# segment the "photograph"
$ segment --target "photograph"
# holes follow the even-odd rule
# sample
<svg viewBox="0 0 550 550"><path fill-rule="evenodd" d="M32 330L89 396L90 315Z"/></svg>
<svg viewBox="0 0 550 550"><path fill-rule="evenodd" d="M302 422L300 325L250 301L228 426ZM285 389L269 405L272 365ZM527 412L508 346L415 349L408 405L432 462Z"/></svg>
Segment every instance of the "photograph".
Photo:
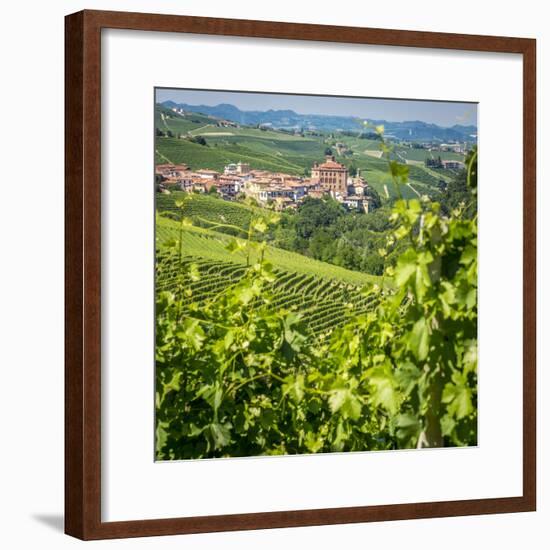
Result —
<svg viewBox="0 0 550 550"><path fill-rule="evenodd" d="M4 115L6 171L4 222L3 371L4 462L1 486L6 520L0 538L6 550L71 550L88 542L96 550L125 549L268 550L373 546L394 550L460 550L475 540L474 548L540 550L550 535L550 477L543 468L550 460L550 400L543 400L550 378L539 365L550 364L550 293L542 282L550 279L550 218L544 216L550 197L540 183L550 179L543 153L550 144L544 99L550 90L550 44L542 2L510 6L480 2L443 9L440 2L398 0L385 10L363 3L237 2L70 2L53 3L11 2L4 7ZM19 177L27 166L40 166L40 180Z"/></svg>
<svg viewBox="0 0 550 550"><path fill-rule="evenodd" d="M477 446L477 110L476 103L156 88L154 111L155 151L155 443L157 461L189 459Z"/></svg>

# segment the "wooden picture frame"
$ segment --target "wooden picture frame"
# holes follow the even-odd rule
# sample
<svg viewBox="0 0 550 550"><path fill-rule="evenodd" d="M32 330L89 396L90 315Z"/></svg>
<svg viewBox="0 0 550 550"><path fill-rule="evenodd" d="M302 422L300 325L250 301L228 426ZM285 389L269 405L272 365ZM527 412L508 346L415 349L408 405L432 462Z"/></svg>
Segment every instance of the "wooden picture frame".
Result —
<svg viewBox="0 0 550 550"><path fill-rule="evenodd" d="M536 268L536 125L536 88L535 84L536 42L531 39L286 23L86 10L67 16L65 36L66 68L66 145L65 294L66 298L65 393L65 529L67 534L86 540L159 535L271 528L533 511L536 507ZM113 522L101 522L101 141L101 62L100 31L107 28L226 36L318 41L424 48L431 48L520 54L523 59L523 364L523 495L518 497L287 511Z"/></svg>

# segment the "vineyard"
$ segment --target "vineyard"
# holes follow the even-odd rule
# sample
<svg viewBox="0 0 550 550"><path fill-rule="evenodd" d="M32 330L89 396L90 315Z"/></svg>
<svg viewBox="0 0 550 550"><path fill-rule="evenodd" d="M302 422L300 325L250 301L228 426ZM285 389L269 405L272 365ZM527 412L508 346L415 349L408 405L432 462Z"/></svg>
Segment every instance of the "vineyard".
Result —
<svg viewBox="0 0 550 550"><path fill-rule="evenodd" d="M212 122L211 119L203 115L196 113L183 114L176 113L166 108L156 105L155 112L155 127L164 132L171 131L175 136L179 133L183 134L201 127Z"/></svg>
<svg viewBox="0 0 550 550"><path fill-rule="evenodd" d="M212 260L225 261L241 264L247 264L247 256L245 252L229 254L228 247L232 242L242 246L246 241L203 228L192 226L184 226L182 230L179 223L162 216L157 216L156 231L157 246L161 248L167 244L179 240L181 230L182 240L182 250L184 255ZM379 277L347 269L310 258L305 256L267 245L263 256L276 267L285 271L294 271L308 275L312 275L335 280L348 284L359 286L369 285L379 282ZM251 252L250 262L256 261L258 252Z"/></svg>
<svg viewBox="0 0 550 550"><path fill-rule="evenodd" d="M257 170L269 170L273 172L282 172L299 175L303 174L305 169L311 167L312 159L322 159L324 149L318 144L316 153L287 155L281 154L281 144L286 144L286 140L263 139L263 140L244 138L228 140L215 139L205 134L207 145L199 145L188 140L166 137L159 137L156 141L156 155L155 162L165 162L167 158L172 163L178 164L183 162L195 170L206 167L222 172L225 166L232 162L247 162Z"/></svg>
<svg viewBox="0 0 550 550"><path fill-rule="evenodd" d="M170 195L162 194L157 194L156 203L157 210L164 216L176 220L180 220L182 216L188 218L196 225L207 227L222 223L228 225L232 225L247 231L253 215L262 215L262 209L236 202L223 201L218 198L202 194L196 194L190 195L182 191L172 191ZM183 202L183 206L177 208L176 203Z"/></svg>
<svg viewBox="0 0 550 550"><path fill-rule="evenodd" d="M440 174L419 164L406 163L405 152L390 148L380 133L387 156L379 159L350 149L341 161L353 164L379 193L391 201L371 214L347 213L334 201L305 202L291 215L208 196L176 192L156 195L155 445L157 461L188 459L477 445L477 151L473 150L465 160L468 167L453 184L450 198L440 190ZM157 136L157 158L220 171L227 162L249 162L252 168L267 168L301 175L324 150L326 139L299 139L274 131L217 126L178 118L177 125L197 124L183 136L174 136L175 120L165 112L158 122L174 128ZM193 135L206 138L206 144L193 142Z"/></svg>
<svg viewBox="0 0 550 550"><path fill-rule="evenodd" d="M157 109L155 125L162 132L172 131L172 136L157 137L155 162L186 163L191 169L208 168L222 172L228 163L247 162L252 168L303 176L313 164L324 157L325 149L338 141L350 149L349 156L338 155L338 161L348 166L352 165L361 171L369 183L380 195L395 198L400 194L405 198L415 198L418 194L406 186L398 192L388 173L385 159L372 157L369 151L379 151L381 141L341 135L333 139L323 135L316 137L307 135L303 137L291 135L280 131L244 127L219 128L213 119L195 113L182 116L169 111ZM418 192L437 198L439 179L446 179L447 173L441 178L423 165L424 159L433 156L429 150L395 146L395 159L405 162L410 159L420 164L410 165L410 182ZM463 155L449 152L437 152L442 159L463 160ZM207 145L201 145L188 139L191 135L205 137Z"/></svg>
<svg viewBox="0 0 550 550"><path fill-rule="evenodd" d="M298 311L303 314L310 330L317 333L327 332L344 323L351 313L357 314L372 309L374 303L372 296L367 297L363 289L378 281L376 277L338 267L268 245L264 252L265 259L274 265L274 281L265 287L272 306L289 311ZM258 260L259 253L228 253L228 247L232 241L244 247L244 241L206 229L188 225L183 227L174 220L157 216L157 292L168 290L186 292L182 302L186 307L194 303L203 304L240 280L246 271L247 264ZM200 220L205 209L215 216L213 209L207 207L220 204L226 217L230 218L232 224L238 220L249 224L253 210L224 203L218 199L206 197L194 197L179 208L189 218L200 212ZM167 254L170 244L180 240L183 258ZM163 205L168 208L172 203L165 201ZM178 211L175 205L169 212ZM248 218L243 218L243 212L248 214Z"/></svg>
<svg viewBox="0 0 550 550"><path fill-rule="evenodd" d="M228 457L477 445L477 232L475 220L464 218L458 209L450 218L441 216L438 203L400 200L393 209L394 238L411 243L388 274L394 283L389 286L357 286L327 277L274 267L266 256L267 246L256 239L241 240L157 217L159 241L157 252L156 336L156 460ZM252 230L262 233L268 228L253 221ZM449 258L454 259L453 269L448 269Z"/></svg>
<svg viewBox="0 0 550 550"><path fill-rule="evenodd" d="M270 306L282 311L293 311L302 314L311 334L321 334L340 326L353 314L363 313L372 309L375 304L374 297L366 295L361 287L305 273L274 269L275 281L265 287L265 292L269 297ZM190 256L184 257L182 262L172 257L160 255L157 259L158 266L157 291L169 290L177 293L180 287L185 293L182 303L185 308L194 303L202 304L214 299L229 286L238 283L246 272L246 266L242 264L212 260ZM256 301L259 305L264 300L257 298Z"/></svg>

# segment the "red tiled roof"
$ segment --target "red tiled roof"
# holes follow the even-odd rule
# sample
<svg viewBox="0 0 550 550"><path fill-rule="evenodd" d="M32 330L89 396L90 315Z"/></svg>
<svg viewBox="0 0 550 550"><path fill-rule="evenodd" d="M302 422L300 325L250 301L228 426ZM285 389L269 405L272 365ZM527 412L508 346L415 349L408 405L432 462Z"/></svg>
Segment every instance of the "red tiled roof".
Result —
<svg viewBox="0 0 550 550"><path fill-rule="evenodd" d="M319 167L316 168L321 169L338 169L342 170L346 167L337 162L333 161L327 161L317 166Z"/></svg>

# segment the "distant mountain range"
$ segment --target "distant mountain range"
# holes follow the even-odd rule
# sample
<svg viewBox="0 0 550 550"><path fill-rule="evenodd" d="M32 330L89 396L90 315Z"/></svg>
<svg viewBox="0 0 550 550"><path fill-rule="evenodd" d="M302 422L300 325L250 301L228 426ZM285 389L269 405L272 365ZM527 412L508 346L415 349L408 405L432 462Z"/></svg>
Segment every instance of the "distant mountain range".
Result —
<svg viewBox="0 0 550 550"><path fill-rule="evenodd" d="M290 110L244 111L231 104L220 104L215 106L201 105L191 105L167 100L161 104L168 109L176 108L188 112L199 113L249 126L266 125L274 128L319 130L324 131L364 131L363 119L358 117L308 114L300 114ZM438 141L443 142L455 140L472 142L476 140L477 127L473 125L466 126L460 125L445 127L421 121L412 121L396 122L381 120L368 120L375 125L384 124L386 135L400 140L423 141Z"/></svg>

